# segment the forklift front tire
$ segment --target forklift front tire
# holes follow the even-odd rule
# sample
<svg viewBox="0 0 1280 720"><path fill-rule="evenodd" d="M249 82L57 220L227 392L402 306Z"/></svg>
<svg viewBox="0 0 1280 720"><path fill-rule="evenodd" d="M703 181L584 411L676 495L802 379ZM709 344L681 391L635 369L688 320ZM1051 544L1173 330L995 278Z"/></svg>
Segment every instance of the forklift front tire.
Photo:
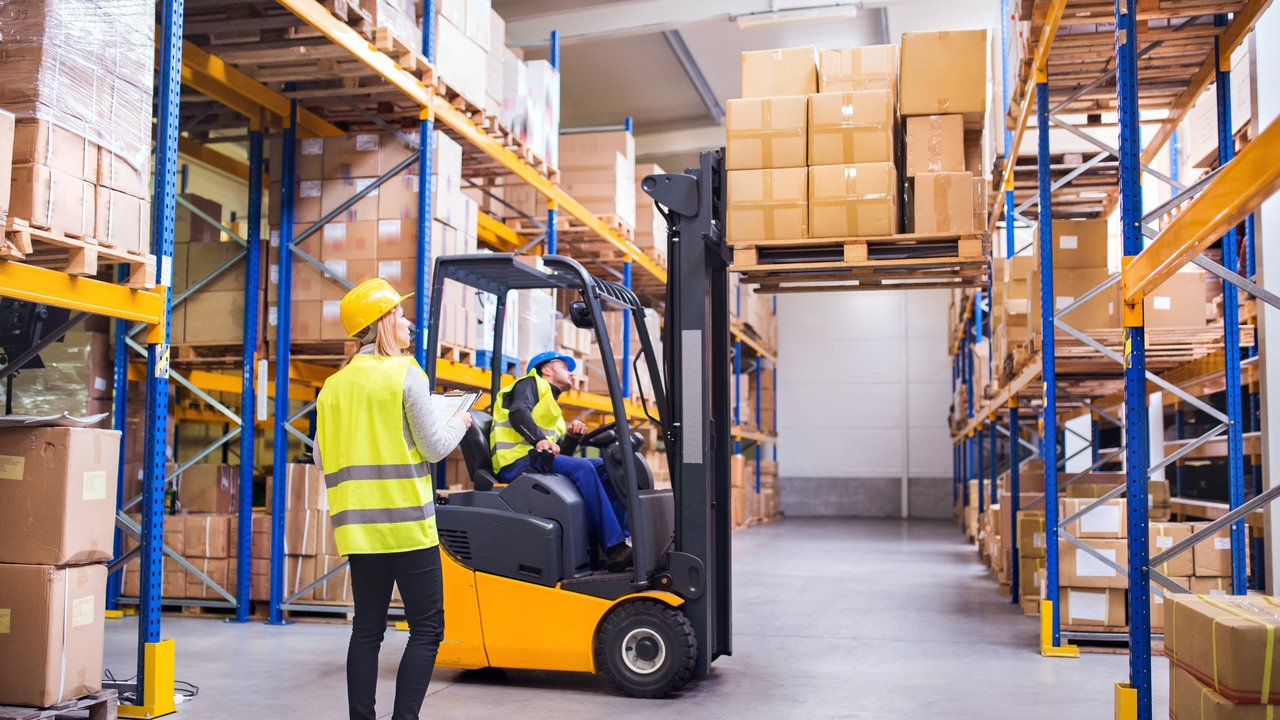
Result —
<svg viewBox="0 0 1280 720"><path fill-rule="evenodd" d="M620 691L629 696L643 698L663 698L683 686L691 676L697 658L697 642L692 626L684 614L677 609L655 600L635 600L616 608L603 621L597 634L595 652L596 665Z"/></svg>

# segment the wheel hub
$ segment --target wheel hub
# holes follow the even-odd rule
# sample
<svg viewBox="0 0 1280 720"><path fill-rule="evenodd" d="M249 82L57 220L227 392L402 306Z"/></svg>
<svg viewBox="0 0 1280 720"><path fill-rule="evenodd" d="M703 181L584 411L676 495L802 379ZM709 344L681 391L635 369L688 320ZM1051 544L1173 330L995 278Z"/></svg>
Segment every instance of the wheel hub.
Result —
<svg viewBox="0 0 1280 720"><path fill-rule="evenodd" d="M636 628L628 633L624 639L621 650L624 663L629 670L638 674L646 675L654 672L663 665L666 655L666 649L664 641L660 635L651 629L647 628Z"/></svg>

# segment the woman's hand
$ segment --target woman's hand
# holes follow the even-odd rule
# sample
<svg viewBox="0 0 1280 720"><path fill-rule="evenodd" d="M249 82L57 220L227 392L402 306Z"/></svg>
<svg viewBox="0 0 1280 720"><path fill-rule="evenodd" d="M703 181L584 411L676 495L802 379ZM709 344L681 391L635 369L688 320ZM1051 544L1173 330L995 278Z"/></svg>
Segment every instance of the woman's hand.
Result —
<svg viewBox="0 0 1280 720"><path fill-rule="evenodd" d="M454 416L462 422L465 428L469 429L472 425L472 418L468 412L459 412Z"/></svg>

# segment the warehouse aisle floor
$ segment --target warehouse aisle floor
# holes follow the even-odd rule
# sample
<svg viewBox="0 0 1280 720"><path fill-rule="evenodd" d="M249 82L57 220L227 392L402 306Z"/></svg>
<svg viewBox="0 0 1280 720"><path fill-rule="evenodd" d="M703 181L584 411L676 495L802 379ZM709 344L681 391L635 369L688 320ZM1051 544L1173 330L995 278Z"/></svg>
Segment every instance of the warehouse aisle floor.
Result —
<svg viewBox="0 0 1280 720"><path fill-rule="evenodd" d="M437 670L422 717L437 719L506 720L649 717L756 718L865 718L946 717L994 720L1034 717L1044 720L1111 717L1113 682L1127 678L1127 656L1087 654L1080 659L1041 659L1035 651L1038 624L1005 601L950 521L783 520L735 534L735 653L716 662L711 676L689 686L676 701L643 701L617 696L602 677L510 671L495 679L445 669ZM177 677L200 686L199 697L182 707L179 717L191 720L237 717L316 720L345 718L344 657L349 628L341 624L302 623L279 629L254 622L244 626L203 619L165 617L164 636L177 639ZM126 619L107 623L107 665L117 676L133 674L137 621ZM379 698L380 717L388 717L396 665L407 634L389 631L383 654ZM1154 664L1156 718L1167 709L1167 663L1159 657Z"/></svg>

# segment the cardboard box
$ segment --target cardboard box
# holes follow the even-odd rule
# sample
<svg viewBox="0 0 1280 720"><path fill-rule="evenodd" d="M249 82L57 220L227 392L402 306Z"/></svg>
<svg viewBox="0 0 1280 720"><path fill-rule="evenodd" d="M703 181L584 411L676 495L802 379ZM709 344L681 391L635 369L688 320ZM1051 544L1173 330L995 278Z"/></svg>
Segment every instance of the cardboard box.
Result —
<svg viewBox="0 0 1280 720"><path fill-rule="evenodd" d="M284 594L286 598L292 596L315 580L317 564L315 557L286 557L284 565ZM298 601L309 601L314 599L314 589L297 598Z"/></svg>
<svg viewBox="0 0 1280 720"><path fill-rule="evenodd" d="M771 97L731 99L726 102L726 126L727 130L726 169L733 170L803 167L808 164L808 154L806 150L808 121L807 113L809 97L804 96Z"/></svg>
<svg viewBox="0 0 1280 720"><path fill-rule="evenodd" d="M1194 569L1192 575L1199 577L1231 577L1231 548L1230 527L1226 526L1210 537L1206 538L1192 547ZM1194 533L1207 526L1207 522L1190 523L1190 530Z"/></svg>
<svg viewBox="0 0 1280 720"><path fill-rule="evenodd" d="M803 95L818 93L817 53L814 47L793 48L743 52L741 56L741 96L745 98Z"/></svg>
<svg viewBox="0 0 1280 720"><path fill-rule="evenodd" d="M238 468L228 465L205 464L191 466L178 477L178 501L183 511L190 513L233 513L236 509L237 488L239 483Z"/></svg>
<svg viewBox="0 0 1280 720"><path fill-rule="evenodd" d="M1060 276L1057 270L1092 269L1107 266L1108 232L1106 220L1053 220L1053 265L1055 272L1055 279ZM1039 246L1037 242L1035 249L1038 255Z"/></svg>
<svg viewBox="0 0 1280 720"><path fill-rule="evenodd" d="M220 559L232 556L232 516L227 514L208 514L203 513L172 516L170 522L183 522L184 556L190 558L203 558Z"/></svg>
<svg viewBox="0 0 1280 720"><path fill-rule="evenodd" d="M1232 579L1228 577L1192 577L1186 578L1184 584L1192 594L1199 595L1224 596L1232 595Z"/></svg>
<svg viewBox="0 0 1280 720"><path fill-rule="evenodd" d="M0 564L0 662L0 705L45 707L101 690L103 672L106 567L101 564L64 568L41 565Z"/></svg>
<svg viewBox="0 0 1280 720"><path fill-rule="evenodd" d="M211 580L234 596L236 592L236 577L234 573L234 560L205 558L188 558L191 563ZM184 568L183 578L185 583L184 592L185 597L189 599L211 599L226 600L216 590L194 574Z"/></svg>
<svg viewBox="0 0 1280 720"><path fill-rule="evenodd" d="M1238 703L1280 703L1280 663L1275 662L1277 650L1273 641L1274 628L1279 619L1275 598L1256 596L1230 596L1203 598L1192 595L1178 594L1167 599L1166 614L1165 653L1178 665L1197 677L1216 680L1216 690L1224 697ZM1262 697L1263 684L1269 686L1269 697ZM1263 668L1270 668L1270 677L1264 677Z"/></svg>
<svg viewBox="0 0 1280 720"><path fill-rule="evenodd" d="M1127 504L1124 498L1115 498L1097 507L1066 527L1066 532L1080 539L1119 539L1127 537ZM1060 518L1064 520L1097 501L1089 499L1063 498L1060 502Z"/></svg>
<svg viewBox="0 0 1280 720"><path fill-rule="evenodd" d="M966 128L982 129L989 97L989 63L988 30L978 30L903 33L901 43L901 59L899 89L899 112L904 116L954 114L964 114Z"/></svg>
<svg viewBox="0 0 1280 720"><path fill-rule="evenodd" d="M487 48L480 45L467 35L461 28L442 18L437 24L436 45L437 71L449 87L475 106L482 107L486 98L487 74L486 62L488 57Z"/></svg>
<svg viewBox="0 0 1280 720"><path fill-rule="evenodd" d="M175 246L175 266L183 262L191 280L199 281L221 265L237 255L244 252L244 247L234 242L215 242L192 242ZM202 286L200 292L233 291L244 293L245 267L243 263L238 263L218 275Z"/></svg>
<svg viewBox="0 0 1280 720"><path fill-rule="evenodd" d="M1204 328L1207 322L1209 305L1206 301L1206 273L1195 267L1183 267L1144 298L1144 322L1146 328Z"/></svg>
<svg viewBox="0 0 1280 720"><path fill-rule="evenodd" d="M325 555L316 557L315 577L319 579L334 570L333 574L324 579L314 590L314 598L318 601L343 602L352 602L350 572L350 567L347 563L347 558L334 555Z"/></svg>
<svg viewBox="0 0 1280 720"><path fill-rule="evenodd" d="M973 176L973 226L975 231L981 231L987 227L989 203L988 192L989 179L981 176Z"/></svg>
<svg viewBox="0 0 1280 720"><path fill-rule="evenodd" d="M105 148L99 147L98 152L96 183L100 186L145 199L150 197L150 167L136 167L125 159Z"/></svg>
<svg viewBox="0 0 1280 720"><path fill-rule="evenodd" d="M1046 564L1042 552L1040 557L1019 557L1019 597L1033 596L1037 598L1041 595L1041 576Z"/></svg>
<svg viewBox="0 0 1280 720"><path fill-rule="evenodd" d="M91 237L96 230L95 217L96 190L92 183L41 164L28 164L13 166L10 203L10 215L30 221L33 225L49 228L73 235Z"/></svg>
<svg viewBox="0 0 1280 720"><path fill-rule="evenodd" d="M291 510L285 512L284 554L292 556L315 556L317 549L317 542L319 527L316 510Z"/></svg>
<svg viewBox="0 0 1280 720"><path fill-rule="evenodd" d="M1149 527L1149 558L1154 557L1158 554L1165 551L1190 536L1192 531L1190 525L1186 523L1160 522L1150 522ZM1155 568L1159 572L1169 577L1186 577L1193 574L1194 566L1193 559L1194 547Z"/></svg>
<svg viewBox="0 0 1280 720"><path fill-rule="evenodd" d="M327 265L333 260L374 260L378 257L377 244L380 222L376 220L351 222L330 222L321 229L321 258Z"/></svg>
<svg viewBox="0 0 1280 720"><path fill-rule="evenodd" d="M1060 594L1062 604L1060 614L1062 624L1067 625L1109 627L1120 627L1126 625L1126 591L1119 589L1087 589L1075 587L1063 587Z"/></svg>
<svg viewBox="0 0 1280 720"><path fill-rule="evenodd" d="M913 177L922 173L949 173L966 171L964 152L964 119L961 114L933 115L905 118L904 122L906 133L906 176Z"/></svg>
<svg viewBox="0 0 1280 720"><path fill-rule="evenodd" d="M566 135L560 139L561 172L577 170L606 170L615 168L614 153L621 154L626 162L634 166L635 160L635 140L632 133L623 130L603 132L577 133ZM799 95L805 93L780 93L786 95Z"/></svg>
<svg viewBox="0 0 1280 720"><path fill-rule="evenodd" d="M285 510L298 510L327 508L326 491L323 479L323 474L318 466L311 464L291 463L286 466L284 495L285 501ZM269 476L267 487L267 508L271 509L274 496L271 479Z"/></svg>
<svg viewBox="0 0 1280 720"><path fill-rule="evenodd" d="M968 172L950 173L919 173L914 179L914 206L913 211L914 233L970 233L974 231L973 222L974 217L972 177Z"/></svg>
<svg viewBox="0 0 1280 720"><path fill-rule="evenodd" d="M1153 583L1150 588L1150 626L1153 631L1163 631L1165 626L1166 610L1168 598L1175 593ZM1190 579L1185 577L1171 577L1170 579L1180 584L1184 587L1188 586Z"/></svg>
<svg viewBox="0 0 1280 720"><path fill-rule="evenodd" d="M33 119L17 120L14 127L12 164L17 165L42 165L69 176L92 183L98 180L98 147L81 135L43 120Z"/></svg>
<svg viewBox="0 0 1280 720"><path fill-rule="evenodd" d="M317 526L317 533L316 552L317 556L326 555L336 555L340 554L337 547L335 534L331 522L331 517L328 510L314 510ZM466 478L465 463L462 463L462 478Z"/></svg>
<svg viewBox="0 0 1280 720"><path fill-rule="evenodd" d="M234 291L198 292L191 295L184 304L187 318L200 318L199 322L184 322L184 342L194 344L202 343L219 344L237 344L243 342L244 290ZM204 512L213 510L195 509Z"/></svg>
<svg viewBox="0 0 1280 720"><path fill-rule="evenodd" d="M323 179L336 179L375 178L391 168L382 166L382 147L384 139L380 133L354 133L325 138L323 146Z"/></svg>
<svg viewBox="0 0 1280 720"><path fill-rule="evenodd" d="M1169 663L1170 674L1169 689L1170 720L1266 720L1280 714L1280 702L1266 705L1234 703L1213 689L1213 682L1206 676L1207 683L1202 681L1183 668L1173 663Z"/></svg>
<svg viewBox="0 0 1280 720"><path fill-rule="evenodd" d="M9 563L61 565L109 561L113 555L114 521L120 442L119 431L78 428L9 427L0 430L0 562Z"/></svg>
<svg viewBox="0 0 1280 720"><path fill-rule="evenodd" d="M1019 511L1018 516L1018 549L1021 556L1025 558L1043 558L1045 554L1045 547L1046 541L1044 511Z"/></svg>
<svg viewBox="0 0 1280 720"><path fill-rule="evenodd" d="M96 191L95 229L93 234L98 243L119 250L141 254L150 252L150 203L128 194L98 186Z"/></svg>
<svg viewBox="0 0 1280 720"><path fill-rule="evenodd" d="M727 171L727 234L729 239L736 241L771 240L809 237L809 221L807 204L809 170L805 168L787 168L781 169Z"/></svg>
<svg viewBox="0 0 1280 720"><path fill-rule="evenodd" d="M272 515L263 513L253 513L251 524L251 558L256 559L270 559L271 553Z"/></svg>
<svg viewBox="0 0 1280 720"><path fill-rule="evenodd" d="M7 217L10 201L11 172L13 163L13 157L15 126L14 114L0 109L0 218Z"/></svg>
<svg viewBox="0 0 1280 720"><path fill-rule="evenodd" d="M898 81L898 45L879 45L852 48L830 49L821 50L819 56L819 93L844 91L887 90L896 96Z"/></svg>
<svg viewBox="0 0 1280 720"><path fill-rule="evenodd" d="M378 209L377 213L379 220L416 220L418 212L418 191L419 177L416 173L406 172L389 180L378 188Z"/></svg>
<svg viewBox="0 0 1280 720"><path fill-rule="evenodd" d="M1116 570L1084 550L1065 540L1059 540L1060 584L1067 587L1101 589L1106 588L1126 589L1128 585L1127 575ZM1125 540L1088 539L1083 542L1122 567L1126 566L1127 554L1127 545Z"/></svg>
<svg viewBox="0 0 1280 720"><path fill-rule="evenodd" d="M1092 290L1113 274L1104 267L1085 269L1075 269L1054 273L1054 294L1056 311L1068 325L1081 330L1118 328L1120 323L1119 294L1119 284L1114 284L1085 303L1065 314L1064 310L1075 302L1076 298ZM1039 273L1033 273L1029 279L1029 317L1031 322L1038 326L1041 314L1040 303L1041 290ZM1085 485L1078 482L1067 488L1069 493L1084 493Z"/></svg>
<svg viewBox="0 0 1280 720"><path fill-rule="evenodd" d="M377 177L357 177L355 178L328 179L321 182L320 211L321 215L328 215L344 203L370 186ZM374 221L378 220L379 187L370 190L325 227L327 228L337 223L355 223L361 221Z"/></svg>
<svg viewBox="0 0 1280 720"><path fill-rule="evenodd" d="M814 165L852 164L894 162L895 113L892 94L888 89L821 93L809 96L809 121L808 125L809 163Z"/></svg>
<svg viewBox="0 0 1280 720"><path fill-rule="evenodd" d="M888 162L848 165L828 165L811 167L809 179L809 236L814 238L883 235L897 233L897 176L893 164Z"/></svg>

